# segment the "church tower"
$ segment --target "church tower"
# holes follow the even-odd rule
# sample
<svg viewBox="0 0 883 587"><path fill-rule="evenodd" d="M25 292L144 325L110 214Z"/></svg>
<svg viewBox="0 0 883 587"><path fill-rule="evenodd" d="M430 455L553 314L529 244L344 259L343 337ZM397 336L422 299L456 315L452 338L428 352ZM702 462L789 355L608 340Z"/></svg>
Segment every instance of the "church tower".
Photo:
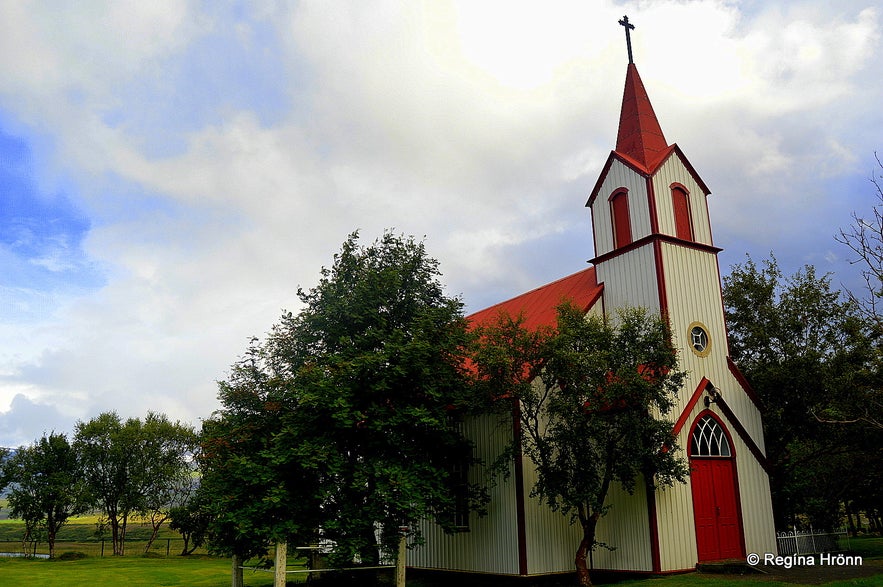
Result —
<svg viewBox="0 0 883 587"><path fill-rule="evenodd" d="M604 313L611 317L621 307L644 307L663 316L669 323L679 355L680 369L688 372L687 381L676 399L674 413L678 442L690 458L691 475L688 486L650 493L651 526L654 570L679 567L692 556L697 562L743 558L760 547L769 548L773 532L759 400L729 356L717 247L713 243L707 200L710 191L677 144L668 144L632 58L629 33L632 27L626 17L619 23L626 27L629 56L615 149L611 152L587 201L592 217L597 282L603 286ZM695 521L695 539L667 535L677 519Z"/></svg>

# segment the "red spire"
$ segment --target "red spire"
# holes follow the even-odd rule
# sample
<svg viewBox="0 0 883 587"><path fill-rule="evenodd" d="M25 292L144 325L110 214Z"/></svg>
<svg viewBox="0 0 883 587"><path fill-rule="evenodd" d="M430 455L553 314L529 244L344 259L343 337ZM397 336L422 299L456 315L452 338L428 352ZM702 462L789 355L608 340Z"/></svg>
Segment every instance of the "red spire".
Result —
<svg viewBox="0 0 883 587"><path fill-rule="evenodd" d="M668 146L645 89L635 65L631 62L628 66L615 152L630 158L649 170L668 150Z"/></svg>

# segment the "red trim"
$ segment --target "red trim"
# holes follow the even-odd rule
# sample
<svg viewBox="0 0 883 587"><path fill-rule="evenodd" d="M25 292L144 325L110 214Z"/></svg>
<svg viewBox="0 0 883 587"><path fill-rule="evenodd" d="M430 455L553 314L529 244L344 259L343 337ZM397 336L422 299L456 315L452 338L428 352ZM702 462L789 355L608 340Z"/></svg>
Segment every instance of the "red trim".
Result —
<svg viewBox="0 0 883 587"><path fill-rule="evenodd" d="M741 372L738 367L729 355L727 358L727 364L730 371L735 377L746 394L759 410L763 411L764 407L762 401L745 377Z"/></svg>
<svg viewBox="0 0 883 587"><path fill-rule="evenodd" d="M673 431L674 436L678 435L692 412L702 393L708 388L710 381L704 376L694 391L674 426Z"/></svg>
<svg viewBox="0 0 883 587"><path fill-rule="evenodd" d="M659 240L654 240L653 247L658 295L659 299L660 314L667 320L669 315L668 308L668 303L665 276L663 268L663 261L661 244Z"/></svg>
<svg viewBox="0 0 883 587"><path fill-rule="evenodd" d="M675 224L675 236L683 240L690 241L695 240L695 231L693 225L693 218L690 201L689 191L686 187L676 182L669 185Z"/></svg>
<svg viewBox="0 0 883 587"><path fill-rule="evenodd" d="M648 203L650 217L651 233L655 234L659 233L658 219L657 204L652 179L648 176L646 180Z"/></svg>
<svg viewBox="0 0 883 587"><path fill-rule="evenodd" d="M513 465L516 497L516 522L519 574L523 576L528 574L527 557L526 525L523 458L521 443L520 403L514 399L512 408L513 426L513 435L515 444L514 467Z"/></svg>
<svg viewBox="0 0 883 587"><path fill-rule="evenodd" d="M645 479L645 483L647 498L648 519L649 523L651 554L652 566L653 572L659 572L661 569L661 561L656 498L656 492L651 479Z"/></svg>
<svg viewBox="0 0 883 587"><path fill-rule="evenodd" d="M615 151L611 151L593 188L585 205L585 207L592 207L594 202L611 167L616 154Z"/></svg>
<svg viewBox="0 0 883 587"><path fill-rule="evenodd" d="M595 257L589 260L590 263L597 264L638 248L643 245L655 241L665 242L680 246L713 254L719 253L723 249L701 243L684 241L673 236L661 234L652 234L634 241L629 245Z"/></svg>
<svg viewBox="0 0 883 587"><path fill-rule="evenodd" d="M727 418L754 457L766 472L770 474L770 465L766 457L754 441L735 414L723 398L719 396L716 403L720 410ZM677 420L673 429L673 435L677 436L681 431L699 400L711 382L704 376L691 396L684 409Z"/></svg>
<svg viewBox="0 0 883 587"><path fill-rule="evenodd" d="M771 465L764 454L757 445L726 402L723 397L718 397L716 404L732 425L751 453L768 475L771 473Z"/></svg>
<svg viewBox="0 0 883 587"><path fill-rule="evenodd" d="M618 249L627 246L633 242L631 226L629 198L629 193L627 188L621 187L613 191L608 199L613 237L613 245L614 249Z"/></svg>
<svg viewBox="0 0 883 587"><path fill-rule="evenodd" d="M688 172L706 196L712 193L687 159L680 147L675 143L669 147L667 152L650 168L644 167L638 162L622 154L612 150L587 201L586 206L591 207L601 188L612 165L614 159L618 160L625 165L630 168L643 177L647 177L655 173L673 154L677 154L686 168Z"/></svg>

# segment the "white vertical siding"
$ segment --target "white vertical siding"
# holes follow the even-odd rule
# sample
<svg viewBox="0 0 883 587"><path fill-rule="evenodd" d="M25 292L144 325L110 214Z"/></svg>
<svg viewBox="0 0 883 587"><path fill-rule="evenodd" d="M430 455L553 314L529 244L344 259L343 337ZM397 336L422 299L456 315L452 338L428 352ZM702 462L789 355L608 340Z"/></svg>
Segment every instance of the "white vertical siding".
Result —
<svg viewBox="0 0 883 587"><path fill-rule="evenodd" d="M604 283L604 309L610 316L616 308L626 306L647 308L653 312L660 312L653 250L651 245L646 245L600 263L596 268L598 283Z"/></svg>
<svg viewBox="0 0 883 587"><path fill-rule="evenodd" d="M650 234L649 205L646 179L641 175L625 165L618 160L614 159L597 195L592 207L592 218L596 247L595 255L600 255L610 252L614 248L612 220L608 199L615 190L623 187L628 190L628 202L632 239L637 240Z"/></svg>
<svg viewBox="0 0 883 587"><path fill-rule="evenodd" d="M716 254L663 242L662 252L669 317L679 354L680 369L688 372L687 380L676 400L676 407L669 416L673 420L680 416L702 378L706 377L719 389L726 402L755 444L763 451L763 432L760 412L741 387L727 365L728 351ZM720 414L727 426L734 442L746 552L772 552L774 535L768 477L737 432L735 427L712 403L712 409ZM689 483L658 491L657 496L657 514L659 534L661 571L694 568L697 556L691 487ZM712 347L707 357L700 357L691 351L688 330L690 324L699 321L707 327ZM678 437L678 444L686 452L689 448L690 425L705 407L701 400L691 411Z"/></svg>
<svg viewBox="0 0 883 587"><path fill-rule="evenodd" d="M671 185L678 182L687 189L689 196L689 204L691 215L694 238L695 242L712 245L712 236L705 192L689 172L679 156L675 154L669 158L654 174L652 182L656 203L659 233L675 236L676 233L671 193Z"/></svg>
<svg viewBox="0 0 883 587"><path fill-rule="evenodd" d="M515 489L515 477L511 474L507 480L500 479L496 486L490 489L491 500L488 506L488 515L483 517L473 514L470 519L470 531L447 535L436 524L427 521L422 524L425 544L414 549L408 556L409 567L440 569L499 574L518 574L518 549ZM476 443L477 456L487 463L493 462L512 439L513 431L511 417L505 415L466 419L463 432ZM470 471L470 478L480 474L484 471Z"/></svg>
<svg viewBox="0 0 883 587"><path fill-rule="evenodd" d="M593 567L597 569L643 571L652 571L652 563L646 494L641 481L631 496L616 483L611 487L606 504L611 506L608 514L599 521L596 539L617 549L613 550L599 549L593 553ZM552 510L537 498L528 498L525 507L528 562L528 574L542 574L573 571L575 555L583 532L578 522L570 523L570 517ZM525 471L525 495L529 495L536 480L536 470L526 462Z"/></svg>
<svg viewBox="0 0 883 587"><path fill-rule="evenodd" d="M702 377L707 377L721 392L729 405L758 446L763 450L764 445L762 423L757 408L732 375L727 364L728 348L716 254L671 244L663 244L663 256L670 321L678 348L681 369L689 373L683 392L679 395L675 414L680 414ZM699 357L689 349L688 326L695 321L702 322L707 328L712 347L708 357Z"/></svg>

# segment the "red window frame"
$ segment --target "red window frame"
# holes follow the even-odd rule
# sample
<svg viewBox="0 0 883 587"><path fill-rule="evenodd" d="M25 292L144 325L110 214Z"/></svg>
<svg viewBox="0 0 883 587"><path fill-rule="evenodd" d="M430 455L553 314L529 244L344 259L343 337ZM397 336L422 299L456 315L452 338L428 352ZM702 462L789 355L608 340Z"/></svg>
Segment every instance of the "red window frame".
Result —
<svg viewBox="0 0 883 587"><path fill-rule="evenodd" d="M628 199L628 192L625 188L621 188L610 194L609 203L611 212L614 242L615 249L631 244L632 240Z"/></svg>
<svg viewBox="0 0 883 587"><path fill-rule="evenodd" d="M691 213L689 199L689 192L685 187L679 184L673 184L671 187L672 201L674 213L675 225L675 234L678 238L691 241L694 240L692 226Z"/></svg>

